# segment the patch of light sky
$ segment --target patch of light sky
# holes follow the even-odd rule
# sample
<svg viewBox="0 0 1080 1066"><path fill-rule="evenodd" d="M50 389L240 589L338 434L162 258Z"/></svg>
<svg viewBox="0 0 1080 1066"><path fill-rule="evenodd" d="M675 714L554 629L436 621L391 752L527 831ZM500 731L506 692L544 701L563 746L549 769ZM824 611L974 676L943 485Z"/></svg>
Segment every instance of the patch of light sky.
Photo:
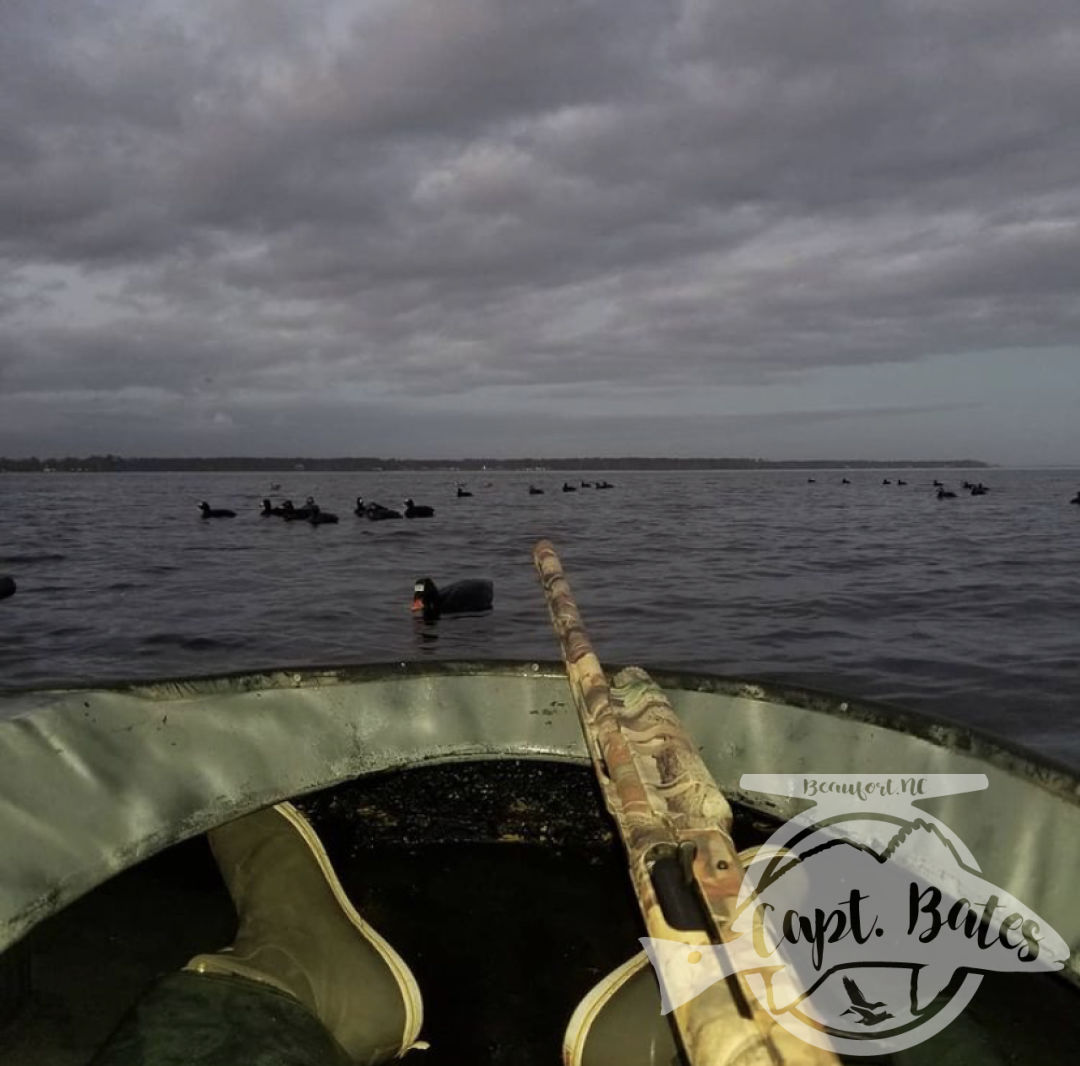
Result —
<svg viewBox="0 0 1080 1066"><path fill-rule="evenodd" d="M91 272L72 266L56 264L29 264L13 272L6 281L7 294L13 306L8 316L8 323L15 328L63 327L76 323L80 329L91 329L115 322L119 314L129 312L136 306L141 314L152 314L154 300L147 298L135 298L130 287L130 278L123 273L98 270ZM164 302L158 299L161 312L165 311Z"/></svg>
<svg viewBox="0 0 1080 1066"><path fill-rule="evenodd" d="M614 397L605 383L480 387L458 395L417 398L415 404L465 411L492 409L549 410L554 403L571 415L588 415L601 400L607 415L683 414L689 416L760 415L779 413L830 412L892 406L913 406L1029 407L1033 415L1040 406L1058 407L1075 387L1078 352L1066 349L1029 352L976 352L939 356L919 362L880 363L811 369L758 385L651 386L636 388L622 383Z"/></svg>

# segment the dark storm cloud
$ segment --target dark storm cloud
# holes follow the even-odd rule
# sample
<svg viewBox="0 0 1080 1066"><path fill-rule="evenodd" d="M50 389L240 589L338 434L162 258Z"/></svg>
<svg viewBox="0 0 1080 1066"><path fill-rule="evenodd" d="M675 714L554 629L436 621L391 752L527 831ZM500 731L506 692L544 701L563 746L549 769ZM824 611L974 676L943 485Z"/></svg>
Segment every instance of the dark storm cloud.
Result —
<svg viewBox="0 0 1080 1066"><path fill-rule="evenodd" d="M778 382L816 367L922 360L971 350L1056 348L1076 342L1079 310L1080 14L1072 2L775 0L771 3L440 0L295 5L269 0L202 3L11 0L0 11L0 397L9 413L22 395L44 409L52 393L70 426L161 405L178 418L174 442L217 425L239 447L264 448L251 426L270 416L309 425L344 396L396 418L395 399L453 398L467 412L469 392L490 384L518 390L526 407L546 384L608 391L614 401L636 389ZM348 419L341 417L337 447L349 451Z"/></svg>

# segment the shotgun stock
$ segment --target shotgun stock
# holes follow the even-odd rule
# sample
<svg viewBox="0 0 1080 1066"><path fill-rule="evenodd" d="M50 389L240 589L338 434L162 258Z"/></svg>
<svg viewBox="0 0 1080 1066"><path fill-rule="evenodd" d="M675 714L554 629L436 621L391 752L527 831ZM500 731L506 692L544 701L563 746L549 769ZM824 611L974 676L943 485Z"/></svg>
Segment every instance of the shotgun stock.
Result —
<svg viewBox="0 0 1080 1066"><path fill-rule="evenodd" d="M603 797L625 847L633 886L649 937L686 944L688 962L694 962L695 946L721 945L732 936L729 928L738 900L743 875L732 835L732 811L670 704L645 671L632 667L620 672L610 684L592 648L558 556L550 542L541 539L532 552L567 671L571 691ZM764 1010L740 973L717 982L671 1012L676 1032L690 1066L836 1066L838 1058L789 1034Z"/></svg>

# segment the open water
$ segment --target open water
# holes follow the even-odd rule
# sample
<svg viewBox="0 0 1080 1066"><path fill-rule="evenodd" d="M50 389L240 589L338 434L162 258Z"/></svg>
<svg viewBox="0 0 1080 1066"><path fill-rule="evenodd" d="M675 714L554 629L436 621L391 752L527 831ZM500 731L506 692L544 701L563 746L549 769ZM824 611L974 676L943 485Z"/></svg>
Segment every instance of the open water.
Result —
<svg viewBox="0 0 1080 1066"><path fill-rule="evenodd" d="M825 471L574 473L571 484L605 475L616 488L562 493L563 473L543 472L317 474L298 471L272 476L282 489L271 494L267 474L0 475L0 573L14 576L19 592L0 604L0 688L201 674L270 667L446 658L553 659L558 654L529 557L535 539L549 537L559 551L602 660L770 679L878 699L955 719L1080 766L1077 635L1080 630L1080 508L1067 503L1080 486L1075 470ZM409 610L413 579L429 575L439 584L477 575L495 580L495 610L489 614L417 624ZM342 521L319 527L258 516L260 500L312 496ZM352 514L356 494L394 507L407 495L437 508L434 519L375 523ZM203 521L196 506L200 500L238 511L236 519ZM964 478L986 481L992 492L974 499L959 488ZM930 484L936 476L960 494L939 502ZM467 479L473 498L454 497L458 478ZM529 481L547 489L543 496L527 495Z"/></svg>

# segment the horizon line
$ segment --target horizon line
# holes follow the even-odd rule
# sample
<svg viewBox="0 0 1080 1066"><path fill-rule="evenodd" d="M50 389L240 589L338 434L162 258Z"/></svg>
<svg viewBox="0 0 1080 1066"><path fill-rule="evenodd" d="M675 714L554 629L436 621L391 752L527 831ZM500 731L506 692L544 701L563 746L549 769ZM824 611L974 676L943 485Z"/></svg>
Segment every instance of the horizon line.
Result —
<svg viewBox="0 0 1080 1066"><path fill-rule="evenodd" d="M453 457L416 457L351 455L122 455L114 453L93 453L86 455L0 456L0 464L36 464L42 466L54 466L84 463L103 464L158 463L172 465L188 463L278 464L294 467L298 464L370 464L455 466L460 465L549 465L593 463L633 463L685 465L702 464L739 464L751 466L929 466L973 466L992 467L1002 465L972 458L854 458L769 458L746 456L676 456L633 454L606 455L548 456L529 455L506 457L463 456Z"/></svg>

